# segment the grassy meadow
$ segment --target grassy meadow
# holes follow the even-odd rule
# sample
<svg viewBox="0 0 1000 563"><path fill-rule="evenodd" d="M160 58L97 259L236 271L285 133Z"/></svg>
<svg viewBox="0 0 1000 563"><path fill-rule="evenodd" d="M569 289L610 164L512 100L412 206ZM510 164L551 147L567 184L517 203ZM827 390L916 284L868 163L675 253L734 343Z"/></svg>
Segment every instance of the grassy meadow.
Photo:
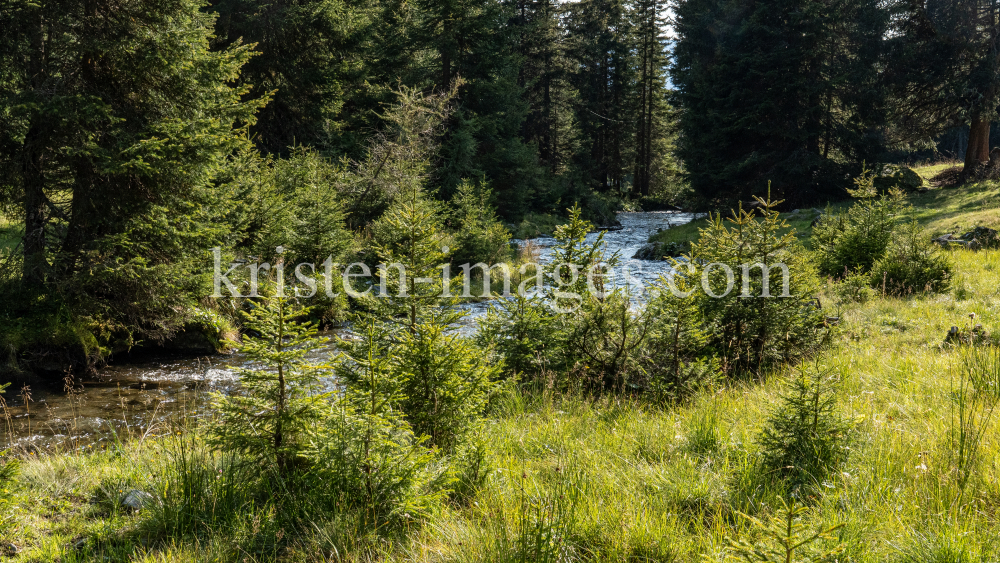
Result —
<svg viewBox="0 0 1000 563"><path fill-rule="evenodd" d="M1000 384L1000 354L994 346L962 346L944 342L952 325L966 332L979 323L989 334L1000 329L1000 250L949 250L955 274L947 293L897 298L877 296L863 303L841 301L830 282L820 297L828 317L839 317L828 347L804 363L759 380L731 381L703 391L679 406L661 406L632 397L555 394L545 390L508 390L495 397L473 441L482 446L475 484L443 497L405 526L381 526L349 511L341 513L299 507L293 526L282 515L289 508L241 488L239 474L222 454L210 453L193 421L159 427L159 437L133 437L95 452L23 457L0 545L0 558L18 562L135 561L376 561L463 562L552 561L723 561L738 558L740 540L759 548L779 546L766 530L784 521L776 480L755 465L761 431L786 391L789 378L799 371L820 372L834 380L838 412L851 426L843 439L850 453L839 470L795 500L807 508L796 521L808 530L836 528L793 553L787 561L829 560L867 562L963 562L1000 560L1000 413L968 397L969 378ZM1000 224L1000 184L985 183L910 195L911 215L932 235ZM122 508L120 498L134 489L153 495L138 512ZM662 232L660 238L690 236L696 224ZM796 220L795 228L808 230L808 220ZM917 170L927 179L934 168Z"/></svg>

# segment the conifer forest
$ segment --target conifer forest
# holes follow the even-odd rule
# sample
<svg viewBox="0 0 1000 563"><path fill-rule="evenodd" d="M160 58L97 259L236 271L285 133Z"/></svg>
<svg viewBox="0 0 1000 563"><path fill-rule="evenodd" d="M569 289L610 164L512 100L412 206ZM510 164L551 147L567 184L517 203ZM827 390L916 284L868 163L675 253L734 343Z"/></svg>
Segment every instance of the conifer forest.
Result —
<svg viewBox="0 0 1000 563"><path fill-rule="evenodd" d="M431 563L873 562L1000 562L1000 124L1000 0L0 0L0 562Z"/></svg>

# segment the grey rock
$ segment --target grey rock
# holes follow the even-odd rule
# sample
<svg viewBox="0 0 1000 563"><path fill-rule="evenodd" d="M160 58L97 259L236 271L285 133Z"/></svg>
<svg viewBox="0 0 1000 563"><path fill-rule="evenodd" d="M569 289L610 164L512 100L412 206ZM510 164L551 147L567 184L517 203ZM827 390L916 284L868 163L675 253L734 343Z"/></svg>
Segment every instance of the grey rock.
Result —
<svg viewBox="0 0 1000 563"><path fill-rule="evenodd" d="M670 242L666 243L656 242L646 244L642 247L633 255L632 259L645 260L665 260L669 257L677 257L689 251L689 245L686 243Z"/></svg>
<svg viewBox="0 0 1000 563"><path fill-rule="evenodd" d="M640 248L632 257L633 259L644 260L663 260L662 249L663 244L659 242L655 242L653 243L649 243Z"/></svg>
<svg viewBox="0 0 1000 563"><path fill-rule="evenodd" d="M1000 232L990 228L980 226L975 228L959 237L968 243L966 246L971 249L976 250L982 248L996 248L1000 247Z"/></svg>
<svg viewBox="0 0 1000 563"><path fill-rule="evenodd" d="M163 348L167 350L185 353L212 354L218 351L218 342L203 330L196 326L188 326L177 333L163 344Z"/></svg>
<svg viewBox="0 0 1000 563"><path fill-rule="evenodd" d="M137 511L153 503L154 499L153 496L145 492L137 490L129 490L123 497L120 504L124 508L125 508Z"/></svg>

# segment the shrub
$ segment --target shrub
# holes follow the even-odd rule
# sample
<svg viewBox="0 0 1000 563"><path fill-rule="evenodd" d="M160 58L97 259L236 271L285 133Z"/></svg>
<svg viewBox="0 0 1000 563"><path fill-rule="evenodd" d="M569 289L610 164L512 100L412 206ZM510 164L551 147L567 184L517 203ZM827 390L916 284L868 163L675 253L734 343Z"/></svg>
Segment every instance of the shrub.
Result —
<svg viewBox="0 0 1000 563"><path fill-rule="evenodd" d="M812 247L815 253L817 266L821 274L831 276L841 276L857 270L868 272L876 262L884 256L903 207L902 195L897 191L885 196L879 196L873 185L875 177L867 170L854 180L859 189L851 191L859 200L845 213L834 214L828 209L820 218L812 233Z"/></svg>
<svg viewBox="0 0 1000 563"><path fill-rule="evenodd" d="M705 329L708 325L695 301L675 294L667 288L667 280L661 278L655 295L646 306L652 320L652 330L645 346L642 365L646 376L646 386L656 399L668 402L677 402L690 396L700 389L711 385L719 376L719 360L710 347L710 338ZM678 275L674 283L680 293L689 291L689 281Z"/></svg>
<svg viewBox="0 0 1000 563"><path fill-rule="evenodd" d="M569 222L556 228L552 264L559 269L550 273L554 285L547 289L547 300L559 314L556 318L558 329L556 335L563 355L561 368L582 375L584 380L600 389L623 389L634 384L639 372L641 348L650 330L651 320L648 310L633 311L629 287L613 287L606 270L618 266L619 256L605 254L604 231L599 232L592 242L586 238L594 225L582 219L579 207L575 206L569 210Z"/></svg>
<svg viewBox="0 0 1000 563"><path fill-rule="evenodd" d="M871 275L860 271L856 271L847 274L838 282L834 284L833 291L837 298L842 302L846 302L865 303L874 297L877 293L870 287Z"/></svg>
<svg viewBox="0 0 1000 563"><path fill-rule="evenodd" d="M242 347L243 352L254 367L249 369L239 369L240 385L232 394L214 393L212 404L218 414L210 430L209 443L217 449L238 452L266 468L275 467L279 475L288 476L302 459L302 453L306 447L305 430L322 417L322 408L329 394L323 392L320 380L324 370L306 360L306 355L325 341L315 338L315 327L294 323L290 302L283 298L275 297L267 299L247 315L247 326L250 330Z"/></svg>
<svg viewBox="0 0 1000 563"><path fill-rule="evenodd" d="M838 414L834 385L836 381L818 368L813 370L802 369L789 383L788 389L781 398L781 403L768 419L759 439L764 469L779 477L793 489L816 486L831 472L836 470L847 457L850 425Z"/></svg>
<svg viewBox="0 0 1000 563"><path fill-rule="evenodd" d="M448 256L442 247L448 242L441 228L441 207L426 199L419 189L414 188L403 195L374 226L375 247L385 264L399 263L405 270L405 280L393 268L379 267L388 295L375 299L371 321L385 325L378 333L383 340L379 345L390 362L398 388L386 405L402 413L418 436L427 436L430 444L451 452L456 450L469 427L481 416L492 380L499 369L490 365L488 356L471 342L455 334L454 323L461 318L462 312L443 307L454 300L442 297L445 288L439 264ZM350 385L364 385L348 371L343 380ZM415 282L423 277L430 282Z"/></svg>
<svg viewBox="0 0 1000 563"><path fill-rule="evenodd" d="M452 244L442 225L444 209L441 204L428 198L418 187L413 186L410 191L400 195L388 210L372 226L373 248L381 263L378 272L380 282L385 284L385 295L368 299L369 305L385 321L410 330L429 315L441 315L441 305L453 301L442 297L444 290L440 264L448 259L447 247ZM404 274L389 266L395 264L402 266ZM454 322L461 314L456 313L447 321ZM416 283L421 277L430 282Z"/></svg>
<svg viewBox="0 0 1000 563"><path fill-rule="evenodd" d="M500 368L489 363L487 355L470 340L460 336L443 323L430 320L418 324L410 331L404 331L394 349L394 369L398 370L401 383L402 399L399 406L416 433L427 437L430 444L437 446L450 453L456 451L470 430L482 416L493 385Z"/></svg>
<svg viewBox="0 0 1000 563"><path fill-rule="evenodd" d="M737 540L727 537L727 543L741 558L749 562L770 563L822 563L835 560L834 556L840 553L844 547L840 539L832 533L845 526L841 524L830 527L821 526L814 530L809 528L803 521L809 510L806 506L798 504L794 498L790 504L780 498L781 510L767 522L745 514L740 514L750 525L761 539L753 543L742 539ZM823 544L832 544L832 548L828 548Z"/></svg>
<svg viewBox="0 0 1000 563"><path fill-rule="evenodd" d="M564 314L566 350L577 371L583 375L585 380L599 390L624 390L638 387L640 372L641 351L653 324L650 310L644 308L637 311L632 310L630 295L626 289L617 288L601 298L587 293L579 310L572 315Z"/></svg>
<svg viewBox="0 0 1000 563"><path fill-rule="evenodd" d="M342 170L313 151L305 148L294 149L289 159L281 159L275 163L274 172L277 188L290 202L290 215L283 238L279 243L289 247L291 261L296 264L302 262L321 264L330 256L336 263L346 254L352 242L350 233L345 227L344 213L337 187L347 181Z"/></svg>
<svg viewBox="0 0 1000 563"><path fill-rule="evenodd" d="M543 372L560 361L560 343L558 336L557 316L539 295L528 296L516 291L509 299L501 299L491 304L487 312L480 320L476 338L481 347L493 350L503 361L502 374L511 377L533 376Z"/></svg>
<svg viewBox="0 0 1000 563"><path fill-rule="evenodd" d="M927 240L918 224L914 222L904 226L895 234L885 256L876 263L871 270L870 283L885 294L892 295L902 295L925 292L940 292L946 290L950 282L952 268L950 263L933 244Z"/></svg>
<svg viewBox="0 0 1000 563"><path fill-rule="evenodd" d="M559 313L580 310L587 295L586 268L601 261L600 245L604 234L599 234L595 244L586 243L586 236L592 229L592 224L582 219L582 210L576 205L570 211L570 222L555 228L557 243L550 263L557 265L566 264L557 271L540 266L532 277L522 281L521 285L530 290L533 285L542 289L536 295L529 297L518 291L510 299L492 305L477 334L478 342L493 348L504 361L507 375L522 374L532 379L545 373L565 372L571 369L579 358L574 356L570 349L569 335L576 327L569 317L584 316ZM549 285L542 286L543 281L552 281Z"/></svg>
<svg viewBox="0 0 1000 563"><path fill-rule="evenodd" d="M332 501L362 510L366 520L377 523L403 518L405 514L420 515L438 495L445 493L443 488L432 486L437 477L432 467L433 455L414 433L397 406L404 398L404 382L396 365L388 335L389 327L371 318L358 324L357 340L341 341L341 353L336 362L336 373L345 386L331 413L313 432L311 456L324 482L325 493Z"/></svg>
<svg viewBox="0 0 1000 563"><path fill-rule="evenodd" d="M509 251L510 233L497 217L494 208L490 202L492 194L488 187L475 184L466 180L461 183L452 199L452 224L455 246L452 250L452 263L457 264L473 264L481 262L490 265L504 261L508 258Z"/></svg>
<svg viewBox="0 0 1000 563"><path fill-rule="evenodd" d="M821 342L824 334L822 313L815 305L814 297L819 287L819 280L806 252L792 232L780 233L788 227L773 208L780 202L759 200L762 206L759 213L740 209L736 217L725 220L716 215L707 228L701 230L699 240L693 243L691 252L677 274L686 277L692 284L701 279L704 286L693 293L713 349L720 359L722 371L728 375L755 373L776 365L796 360L813 351ZM782 265L771 272L783 279L775 280L769 274L766 297L763 266ZM787 271L787 287L784 287L784 271ZM730 279L726 267L733 273Z"/></svg>

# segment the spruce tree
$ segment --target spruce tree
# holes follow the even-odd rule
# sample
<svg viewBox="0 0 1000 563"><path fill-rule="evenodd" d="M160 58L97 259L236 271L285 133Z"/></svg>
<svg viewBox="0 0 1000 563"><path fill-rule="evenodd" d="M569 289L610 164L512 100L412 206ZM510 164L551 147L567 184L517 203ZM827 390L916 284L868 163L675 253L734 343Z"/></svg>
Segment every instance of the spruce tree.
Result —
<svg viewBox="0 0 1000 563"><path fill-rule="evenodd" d="M22 291L49 296L45 303L63 303L71 316L98 319L118 337L160 339L172 333L183 320L187 293L196 291L193 261L205 259L201 251L226 236L219 219L225 206L211 186L220 161L245 140L245 130L268 97L245 102L246 88L231 85L254 52L245 44L214 52L208 50L215 17L202 11L200 2L180 0L156 4L96 2L12 3L0 12L0 25L6 31L0 39L0 172L0 198L19 213L24 229Z"/></svg>
<svg viewBox="0 0 1000 563"><path fill-rule="evenodd" d="M260 463L266 468L274 467L279 475L287 478L309 449L307 430L323 417L328 395L324 390L321 379L326 372L322 367L307 360L307 355L326 341L317 337L315 327L296 323L292 302L280 297L271 297L258 304L247 316L247 325L257 336L247 335L241 349L254 367L238 369L240 380L238 388L232 394L218 393L213 394L213 407L217 413L209 434L209 442L216 447L241 453L251 462Z"/></svg>
<svg viewBox="0 0 1000 563"><path fill-rule="evenodd" d="M592 186L600 190L624 191L634 162L634 106L635 68L632 33L627 6L623 0L584 0L568 6L568 40L571 46L570 54L577 68L572 80L579 93L579 101L576 114L583 144L578 164L590 177Z"/></svg>
<svg viewBox="0 0 1000 563"><path fill-rule="evenodd" d="M636 60L638 67L636 85L638 96L636 112L635 159L633 178L634 188L640 195L647 196L657 187L657 157L664 158L662 140L670 135L669 120L664 114L669 108L665 94L666 86L667 56L664 33L667 4L662 0L636 0L632 6Z"/></svg>
<svg viewBox="0 0 1000 563"><path fill-rule="evenodd" d="M892 59L887 68L894 95L892 135L899 144L913 144L936 137L955 125L969 125L968 147L964 161L963 176L967 178L977 175L981 164L990 160L990 126L998 117L997 109L1000 104L1000 52L996 49L1000 36L1000 4L995 0L933 0L925 2L904 3L895 10L892 38Z"/></svg>
<svg viewBox="0 0 1000 563"><path fill-rule="evenodd" d="M788 383L780 404L771 415L758 440L762 451L762 465L768 471L774 473L794 489L800 487L814 489L847 458L850 426L837 410L836 380L823 370L802 368Z"/></svg>
<svg viewBox="0 0 1000 563"><path fill-rule="evenodd" d="M379 287L366 300L372 311L371 316L361 316L358 321L377 325L378 329L358 345L350 345L357 351L346 360L357 365L359 354L376 354L387 360L391 374L384 379L393 390L384 394L384 408L401 412L418 437L427 437L429 444L453 453L461 446L462 440L481 415L498 369L474 343L456 333L456 324L464 313L448 306L457 302L452 293L458 280L447 277L450 239L443 230L444 208L442 204L427 197L418 179L407 183L408 188L372 227L374 247L381 262L378 271ZM347 381L352 385L367 386L363 378L351 376Z"/></svg>
<svg viewBox="0 0 1000 563"><path fill-rule="evenodd" d="M745 5L715 0L683 0L677 4L675 29L677 36L672 72L678 106L682 107L679 123L682 134L678 149L693 189L706 203L716 206L765 194L770 181L774 195L794 205L842 194L838 161L872 160L881 147L872 141L875 129L880 126L885 93L870 80L881 65L880 46L888 25L885 13L868 0L821 1L817 0L756 0ZM866 98L856 91L873 94Z"/></svg>
<svg viewBox="0 0 1000 563"><path fill-rule="evenodd" d="M266 0L211 0L209 10L219 14L213 48L226 49L239 44L254 44L259 54L246 64L239 82L249 88L248 97L273 99L262 109L252 131L255 143L270 154L286 155L294 146L305 145L336 153L358 149L352 138L340 138L352 118L344 109L346 101L364 97L367 92L365 81L367 47L366 40L374 17L373 6L344 0L309 0L302 2L277 2Z"/></svg>

